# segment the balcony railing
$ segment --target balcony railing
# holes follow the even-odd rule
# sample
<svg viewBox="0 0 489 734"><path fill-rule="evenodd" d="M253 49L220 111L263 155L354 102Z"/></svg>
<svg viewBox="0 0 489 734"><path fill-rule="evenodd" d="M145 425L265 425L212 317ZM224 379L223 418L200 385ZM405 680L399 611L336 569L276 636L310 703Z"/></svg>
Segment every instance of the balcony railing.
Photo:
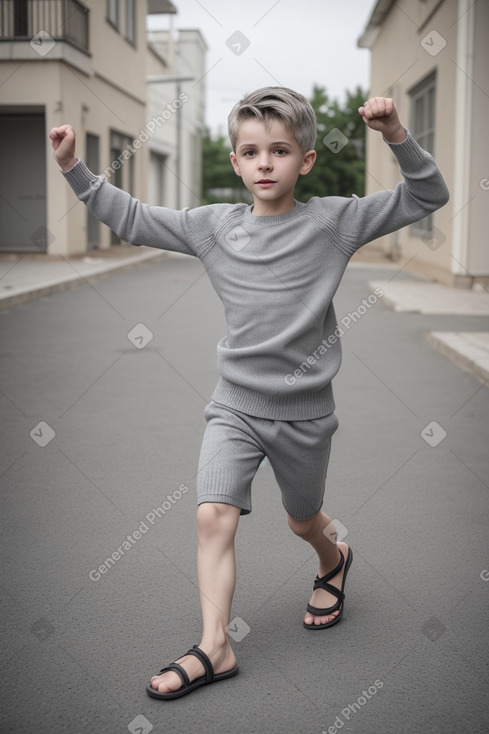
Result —
<svg viewBox="0 0 489 734"><path fill-rule="evenodd" d="M56 41L63 41L88 54L89 50L89 10L83 3L76 0L3 0L0 4L0 41L29 41L41 31L45 31Z"/></svg>

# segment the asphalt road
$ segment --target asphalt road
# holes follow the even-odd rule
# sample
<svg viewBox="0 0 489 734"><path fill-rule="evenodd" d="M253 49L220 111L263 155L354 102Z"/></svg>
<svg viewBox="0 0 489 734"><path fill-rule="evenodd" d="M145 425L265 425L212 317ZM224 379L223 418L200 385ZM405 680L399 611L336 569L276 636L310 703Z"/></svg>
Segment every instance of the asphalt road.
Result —
<svg viewBox="0 0 489 734"><path fill-rule="evenodd" d="M200 641L201 626L196 574L195 477L204 422L203 411L216 382L215 347L225 330L222 308L197 260L172 256L69 292L52 295L1 314L1 433L2 671L0 731L21 734L148 733L311 734L357 732L361 734L475 734L489 731L488 690L489 571L488 388L434 351L423 338L425 330L482 330L483 318L398 314L377 302L345 331L343 366L334 384L340 428L334 437L324 509L338 521L356 555L348 578L344 621L330 630L311 632L301 626L317 568L310 548L290 532L270 467L261 467L253 486L253 514L241 519L237 537L238 581L233 609L239 676L171 702L154 701L144 691L149 677ZM367 280L406 276L393 270L358 265L348 270L336 298L337 317L344 318L369 296Z"/></svg>

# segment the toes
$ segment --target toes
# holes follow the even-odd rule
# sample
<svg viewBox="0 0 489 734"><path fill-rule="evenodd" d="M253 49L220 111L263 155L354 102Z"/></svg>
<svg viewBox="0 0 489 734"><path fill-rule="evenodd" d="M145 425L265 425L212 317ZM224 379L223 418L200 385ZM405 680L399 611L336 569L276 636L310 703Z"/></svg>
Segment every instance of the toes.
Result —
<svg viewBox="0 0 489 734"><path fill-rule="evenodd" d="M151 687L161 693L166 693L174 691L181 687L182 682L178 676L169 673L164 675L157 676L153 676L150 680Z"/></svg>
<svg viewBox="0 0 489 734"><path fill-rule="evenodd" d="M331 622L338 616L339 612L338 611L330 615L324 616L318 617L320 616L314 616L311 614L306 614L304 621L307 625L313 624L317 626Z"/></svg>
<svg viewBox="0 0 489 734"><path fill-rule="evenodd" d="M182 685L182 681L178 678L176 682L175 680L169 681L167 680L162 682L158 685L157 690L162 693L172 692L178 690Z"/></svg>
<svg viewBox="0 0 489 734"><path fill-rule="evenodd" d="M339 611L337 611L330 615L326 618L326 622L331 622L339 615Z"/></svg>

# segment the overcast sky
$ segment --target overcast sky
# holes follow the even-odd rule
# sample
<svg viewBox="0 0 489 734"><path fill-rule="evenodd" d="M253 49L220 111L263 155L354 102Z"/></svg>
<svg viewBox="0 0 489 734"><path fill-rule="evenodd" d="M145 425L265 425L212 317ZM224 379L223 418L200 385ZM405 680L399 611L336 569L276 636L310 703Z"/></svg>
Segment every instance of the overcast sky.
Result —
<svg viewBox="0 0 489 734"><path fill-rule="evenodd" d="M247 0L172 0L179 11L173 18L174 29L185 28L199 29L208 47L206 70L206 123L215 132L220 128L225 132L227 116L232 106L244 93L263 86L277 85L290 87L309 97L315 84L325 87L330 97L343 101L345 90L354 90L358 84L368 90L370 51L357 48L357 40L362 33L376 0ZM168 16L148 16L149 29L169 28Z"/></svg>

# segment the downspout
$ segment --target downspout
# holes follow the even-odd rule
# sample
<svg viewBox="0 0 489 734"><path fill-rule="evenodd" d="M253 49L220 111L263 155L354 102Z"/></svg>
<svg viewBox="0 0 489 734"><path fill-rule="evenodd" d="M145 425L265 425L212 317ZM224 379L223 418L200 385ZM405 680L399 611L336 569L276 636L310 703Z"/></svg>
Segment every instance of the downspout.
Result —
<svg viewBox="0 0 489 734"><path fill-rule="evenodd" d="M473 0L458 0L456 77L455 100L455 135L454 180L452 196L454 215L452 219L452 253L451 272L456 276L465 276L470 275L468 270L469 258L470 210L468 204L470 197L470 181L472 130L471 126L473 86L475 12Z"/></svg>

